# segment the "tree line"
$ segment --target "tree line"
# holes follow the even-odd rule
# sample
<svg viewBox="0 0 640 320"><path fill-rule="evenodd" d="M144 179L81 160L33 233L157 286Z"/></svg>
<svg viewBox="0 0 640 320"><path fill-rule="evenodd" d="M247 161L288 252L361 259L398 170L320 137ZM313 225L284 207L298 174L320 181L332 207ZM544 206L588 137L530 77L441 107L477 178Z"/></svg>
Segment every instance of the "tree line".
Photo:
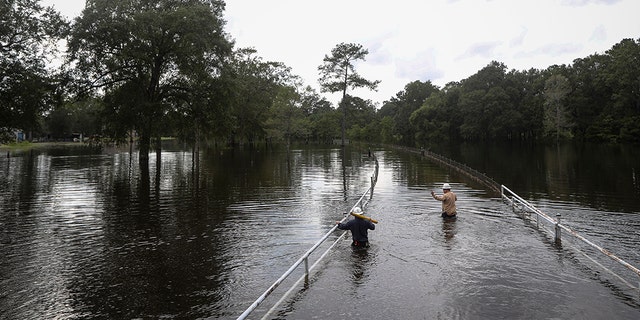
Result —
<svg viewBox="0 0 640 320"><path fill-rule="evenodd" d="M446 142L478 140L540 141L566 139L583 141L640 142L640 40L624 39L604 53L577 59L570 65L555 65L543 70L510 70L502 63L493 61L470 77L438 87L427 80L410 82L397 94L381 104L350 95L348 89L361 87L375 89L380 80L365 80L355 72L353 61L365 59L368 51L360 45L339 43L318 67L321 92L342 92L340 104L335 106L299 78L283 63L263 60L253 48L236 48L232 38L225 31L224 0L89 0L83 12L72 21L66 21L53 9L42 6L38 0L7 0L0 9L0 129L6 137L11 130L20 129L30 133L33 138L60 139L76 132L123 142L136 135L142 162L154 147L160 148L160 136L175 136L195 146L213 143L252 143L262 141L302 141L327 142L339 137L365 141L399 144L414 147ZM57 57L65 58L59 67L52 68ZM67 44L61 53L58 43L61 39Z"/></svg>
<svg viewBox="0 0 640 320"><path fill-rule="evenodd" d="M543 70L533 69L522 71L510 70L502 63L493 61L473 75L461 81L449 83L442 88L433 87L430 83L413 82L382 107L380 113L391 118L388 122L394 125L410 123L403 131L396 129L397 135L388 142L398 142L411 146L428 145L434 141L462 140L467 141L557 141L561 140L640 143L640 62L640 40L624 39L602 54L593 54L587 57L575 59L571 65L555 65ZM411 103L412 98L421 93L426 95L418 98L421 102Z"/></svg>

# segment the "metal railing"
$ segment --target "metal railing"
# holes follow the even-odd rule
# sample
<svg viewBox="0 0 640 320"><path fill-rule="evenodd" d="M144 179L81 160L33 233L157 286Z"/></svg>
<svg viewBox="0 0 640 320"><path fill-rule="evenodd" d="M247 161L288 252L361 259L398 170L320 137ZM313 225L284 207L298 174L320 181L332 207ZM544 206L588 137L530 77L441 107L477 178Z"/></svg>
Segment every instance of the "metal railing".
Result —
<svg viewBox="0 0 640 320"><path fill-rule="evenodd" d="M337 228L337 223L317 242L306 252L279 278L238 317L237 320L245 319L287 278L300 266L304 264L304 276L299 279L281 298L267 313L263 318L265 318L275 310L298 284L303 280L308 284L310 271L314 269L317 265L339 241L343 239L347 231L344 231L334 242L317 260L310 268L309 265L309 258L329 237ZM379 166L377 159L373 156L375 163L375 169L371 179L371 185L351 208L350 213L357 207L364 209L369 201L365 198L369 193L369 199L372 198L375 185L377 181ZM343 222L349 218L349 214L339 221Z"/></svg>
<svg viewBox="0 0 640 320"><path fill-rule="evenodd" d="M486 186L491 191L497 194L500 193L500 184L495 181L486 174L472 168L467 165L433 152L429 150L406 147L405 146L391 145L384 144L384 146L396 149L398 149L413 153L417 153L429 159L438 164L451 168L459 173L467 176L473 180Z"/></svg>
<svg viewBox="0 0 640 320"><path fill-rule="evenodd" d="M503 185L501 185L501 197L511 205L514 212L519 211L524 214L521 217L526 218L525 213L532 213L536 216L530 219L535 221L537 229L541 227L541 223L547 223L553 226L554 239L557 243L561 242L562 230L566 231L566 233L570 235L602 253L614 261L618 263L638 276L638 286L634 286L612 271L600 264L583 253L588 258L613 275L624 282L633 289L637 289L640 295L640 269L639 269L613 254L612 252L597 245L561 223L561 215L556 213L556 220L541 211L531 204Z"/></svg>

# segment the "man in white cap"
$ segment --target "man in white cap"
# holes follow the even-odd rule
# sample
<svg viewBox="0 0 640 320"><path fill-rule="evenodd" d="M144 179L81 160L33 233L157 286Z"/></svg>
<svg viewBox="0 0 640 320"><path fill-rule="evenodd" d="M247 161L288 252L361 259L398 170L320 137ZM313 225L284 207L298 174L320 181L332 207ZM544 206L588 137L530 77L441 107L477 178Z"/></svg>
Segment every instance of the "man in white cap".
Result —
<svg viewBox="0 0 640 320"><path fill-rule="evenodd" d="M456 207L455 203L457 199L456 193L451 192L451 188L448 183L444 183L443 188L442 186L443 191L443 195L436 195L433 190L431 193L432 197L437 200L442 201L442 217L446 219L455 219L457 214Z"/></svg>
<svg viewBox="0 0 640 320"><path fill-rule="evenodd" d="M375 225L371 221L360 218L354 218L345 223L340 223L340 221L336 221L338 229L345 230L350 230L352 235L352 246L354 247L365 248L369 247L368 234L368 230L375 230ZM353 212L360 215L365 215L359 207L356 207Z"/></svg>

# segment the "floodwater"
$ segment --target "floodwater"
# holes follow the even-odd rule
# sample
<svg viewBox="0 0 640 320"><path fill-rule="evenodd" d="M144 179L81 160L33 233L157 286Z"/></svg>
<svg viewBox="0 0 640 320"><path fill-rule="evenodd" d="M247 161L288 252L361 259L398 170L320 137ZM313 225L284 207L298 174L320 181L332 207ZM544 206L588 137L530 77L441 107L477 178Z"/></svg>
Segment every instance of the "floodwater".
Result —
<svg viewBox="0 0 640 320"><path fill-rule="evenodd" d="M159 160L152 155L148 171L137 166L137 153L128 148L97 150L74 147L39 148L0 158L0 319L235 319L335 225L368 188L376 165L367 148L295 146L289 154L278 148L209 149L195 161L187 147L167 144ZM379 159L379 177L372 196L367 196L365 212L380 221L370 233L371 247L363 252L351 250L348 234L320 261L316 259L343 233L336 230L311 258L314 266L307 284L297 284L273 310L278 300L303 274L299 267L248 318L259 319L269 311L269 319L634 319L640 318L640 277L619 264L564 234L561 245L554 243L552 234L523 219L495 195L456 172L436 165L417 154L376 147L370 151ZM447 155L486 173L551 215L561 214L563 223L636 267L640 266L640 190L635 174L639 169L640 157L631 151L595 152L579 149L545 149L530 153L463 146ZM439 216L440 203L429 197L447 181L458 196L459 219L445 223Z"/></svg>

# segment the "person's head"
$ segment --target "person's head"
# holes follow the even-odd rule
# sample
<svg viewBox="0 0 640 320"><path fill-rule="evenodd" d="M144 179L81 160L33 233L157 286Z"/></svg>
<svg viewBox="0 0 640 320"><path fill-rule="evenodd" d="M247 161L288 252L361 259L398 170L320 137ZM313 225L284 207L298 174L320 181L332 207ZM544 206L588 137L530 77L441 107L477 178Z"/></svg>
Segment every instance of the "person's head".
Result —
<svg viewBox="0 0 640 320"><path fill-rule="evenodd" d="M445 193L450 191L451 190L451 186L447 183L444 183L442 188Z"/></svg>
<svg viewBox="0 0 640 320"><path fill-rule="evenodd" d="M362 211L360 207L356 207L353 209L353 213L360 214L365 214Z"/></svg>

